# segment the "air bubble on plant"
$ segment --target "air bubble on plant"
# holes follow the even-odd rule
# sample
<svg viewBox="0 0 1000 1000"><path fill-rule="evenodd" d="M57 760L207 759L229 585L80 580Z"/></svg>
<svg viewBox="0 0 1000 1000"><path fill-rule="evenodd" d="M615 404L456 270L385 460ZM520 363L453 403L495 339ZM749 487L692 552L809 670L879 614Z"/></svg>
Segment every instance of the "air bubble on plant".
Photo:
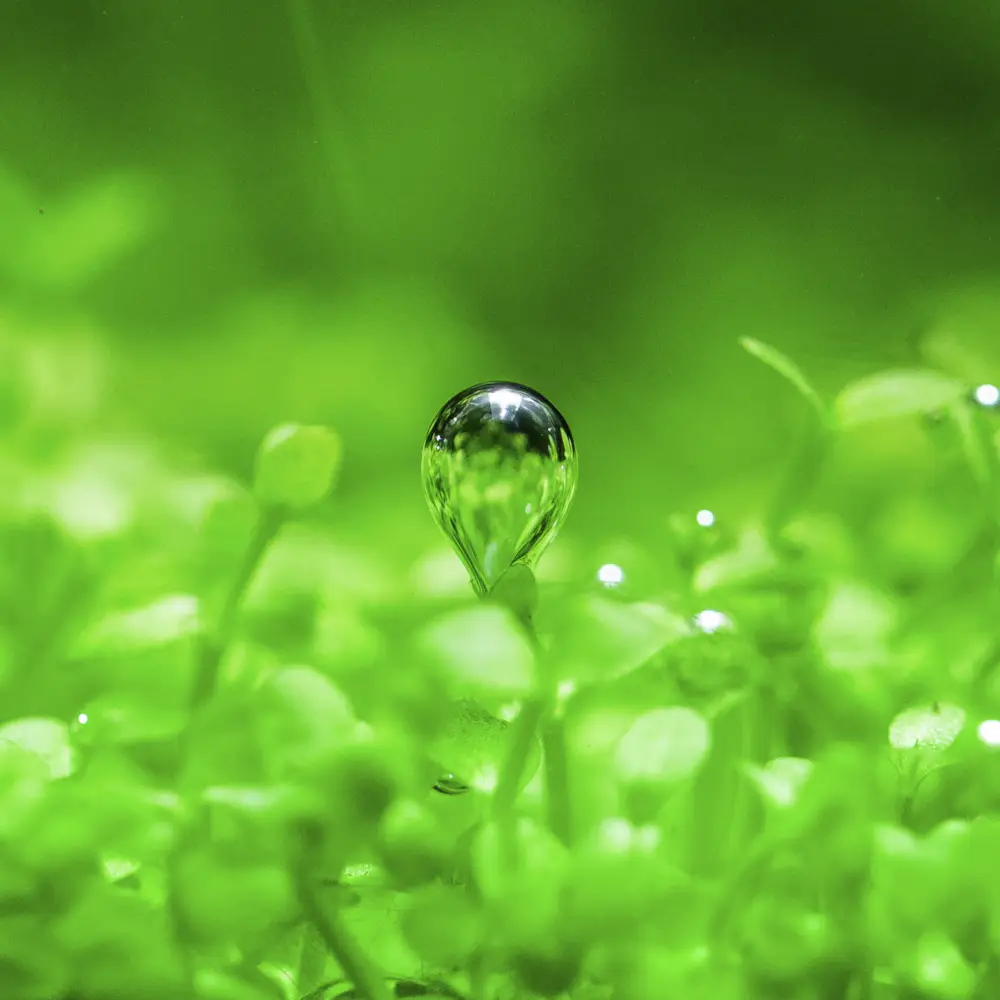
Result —
<svg viewBox="0 0 1000 1000"><path fill-rule="evenodd" d="M716 518L713 511L706 509L698 510L696 517L697 524L702 527L711 527L715 524Z"/></svg>
<svg viewBox="0 0 1000 1000"><path fill-rule="evenodd" d="M621 566L611 563L601 565L597 573L597 580L607 588L614 588L620 586L625 580L625 573Z"/></svg>
<svg viewBox="0 0 1000 1000"><path fill-rule="evenodd" d="M974 399L980 406L991 409L1000 406L1000 388L992 384L984 383L975 388L973 395Z"/></svg>
<svg viewBox="0 0 1000 1000"><path fill-rule="evenodd" d="M434 790L447 795L458 795L466 793L470 791L470 787L459 779L453 773L446 773L439 778L433 786Z"/></svg>
<svg viewBox="0 0 1000 1000"><path fill-rule="evenodd" d="M977 729L977 735L981 742L991 747L1000 747L1000 720L992 719L982 721Z"/></svg>
<svg viewBox="0 0 1000 1000"><path fill-rule="evenodd" d="M470 574L473 587L480 596L487 595L510 566L520 562L532 568L557 532L572 502L577 478L577 458L573 438L565 419L549 401L535 391L517 383L493 382L468 388L445 403L427 434L422 457L422 478L426 497L434 518L453 545Z"/></svg>
<svg viewBox="0 0 1000 1000"><path fill-rule="evenodd" d="M712 609L706 609L697 613L694 617L694 624L701 631L708 634L713 634L720 631L733 630L733 621L723 612Z"/></svg>

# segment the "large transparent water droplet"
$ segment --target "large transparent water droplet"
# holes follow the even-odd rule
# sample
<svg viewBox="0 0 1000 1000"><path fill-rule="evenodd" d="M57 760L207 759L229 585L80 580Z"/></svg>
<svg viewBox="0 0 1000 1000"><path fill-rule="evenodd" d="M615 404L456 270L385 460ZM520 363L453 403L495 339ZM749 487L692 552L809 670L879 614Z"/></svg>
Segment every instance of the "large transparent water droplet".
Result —
<svg viewBox="0 0 1000 1000"><path fill-rule="evenodd" d="M513 563L522 563L532 568L557 531L571 503L577 481L577 456L570 429L559 411L539 393L516 383L494 382L468 388L444 404L428 433L423 452L423 483L431 512L465 563L477 593L485 596Z"/></svg>

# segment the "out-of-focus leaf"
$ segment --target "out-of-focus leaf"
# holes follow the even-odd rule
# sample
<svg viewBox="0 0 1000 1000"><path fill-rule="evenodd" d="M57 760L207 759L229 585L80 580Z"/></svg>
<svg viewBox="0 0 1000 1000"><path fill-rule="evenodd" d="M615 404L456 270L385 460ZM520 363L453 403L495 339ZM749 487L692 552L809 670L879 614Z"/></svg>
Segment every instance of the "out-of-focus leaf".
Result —
<svg viewBox="0 0 1000 1000"><path fill-rule="evenodd" d="M318 759L351 738L357 727L351 704L344 694L325 676L308 666L289 666L277 670L265 680L256 694L255 705L255 722L265 761L277 777Z"/></svg>
<svg viewBox="0 0 1000 1000"><path fill-rule="evenodd" d="M826 419L826 408L818 394L799 367L793 361L780 351L765 343L750 337L740 337L740 344L746 351L771 368L788 381L803 397L815 411L822 421Z"/></svg>
<svg viewBox="0 0 1000 1000"><path fill-rule="evenodd" d="M512 613L498 605L481 605L451 613L424 628L416 638L415 647L419 661L436 673L451 696L495 699L516 699L526 697L534 691L536 680L534 652L523 630Z"/></svg>
<svg viewBox="0 0 1000 1000"><path fill-rule="evenodd" d="M130 611L113 613L96 623L84 632L78 642L75 652L80 657L122 655L192 637L198 633L200 625L197 597L187 594L176 594L164 597L145 607Z"/></svg>
<svg viewBox="0 0 1000 1000"><path fill-rule="evenodd" d="M701 593L735 587L747 586L768 578L779 566L777 557L767 542L763 534L755 530L749 530L742 535L736 548L718 555L703 563L696 571L693 583L694 589Z"/></svg>
<svg viewBox="0 0 1000 1000"><path fill-rule="evenodd" d="M932 370L913 369L882 372L862 379L845 387L835 400L835 411L839 425L848 429L883 420L936 412L959 399L965 390L964 384L954 377Z"/></svg>
<svg viewBox="0 0 1000 1000"><path fill-rule="evenodd" d="M832 588L825 607L813 629L814 638L825 660L832 668L847 669L886 666L890 663L890 641L898 620L898 608L890 597L878 590L859 582L845 581Z"/></svg>
<svg viewBox="0 0 1000 1000"><path fill-rule="evenodd" d="M60 201L53 201L22 230L23 238L16 259L18 279L35 287L53 291L72 291L78 289L127 253L138 247L151 231L155 221L154 204L150 189L138 177L109 176L95 180Z"/></svg>
<svg viewBox="0 0 1000 1000"><path fill-rule="evenodd" d="M21 718L0 727L0 744L10 744L38 756L44 763L51 778L60 778L69 775L73 768L73 753L67 725L59 720L42 718Z"/></svg>
<svg viewBox="0 0 1000 1000"><path fill-rule="evenodd" d="M746 772L768 802L780 808L786 808L794 805L801 787L812 773L812 763L809 759L786 757L773 759L762 767L749 763L743 764Z"/></svg>
<svg viewBox="0 0 1000 1000"><path fill-rule="evenodd" d="M711 744L711 735L708 723L697 713L685 707L658 708L640 716L620 740L615 757L616 772L623 782L675 782L685 779L694 773L707 755Z"/></svg>
<svg viewBox="0 0 1000 1000"><path fill-rule="evenodd" d="M585 595L565 602L553 610L543 626L549 641L551 662L561 677L577 682L609 680L633 672L666 647L692 634L691 624L657 603L624 603L597 595Z"/></svg>

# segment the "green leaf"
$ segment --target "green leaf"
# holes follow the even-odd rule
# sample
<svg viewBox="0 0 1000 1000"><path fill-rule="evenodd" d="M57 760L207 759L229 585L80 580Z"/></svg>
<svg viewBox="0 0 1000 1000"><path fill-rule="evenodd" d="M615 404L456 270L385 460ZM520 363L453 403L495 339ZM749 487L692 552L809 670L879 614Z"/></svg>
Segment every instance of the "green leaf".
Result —
<svg viewBox="0 0 1000 1000"><path fill-rule="evenodd" d="M59 201L47 204L45 214L34 219L34 225L22 226L23 236L16 261L17 277L31 287L49 292L78 290L127 254L143 244L156 224L158 203L153 188L136 175L104 176L88 184Z"/></svg>
<svg viewBox="0 0 1000 1000"><path fill-rule="evenodd" d="M786 808L794 805L801 787L812 773L813 762L804 758L784 757L773 759L762 767L751 763L744 763L744 770L759 790L766 801L779 808Z"/></svg>
<svg viewBox="0 0 1000 1000"><path fill-rule="evenodd" d="M0 727L0 744L10 744L35 755L43 761L51 778L60 778L69 775L73 768L73 755L68 728L65 723L58 720L45 718L21 718Z"/></svg>
<svg viewBox="0 0 1000 1000"><path fill-rule="evenodd" d="M148 605L134 610L110 614L86 630L77 643L74 653L81 657L125 654L193 637L198 632L200 624L197 598L188 594L176 594L166 596Z"/></svg>
<svg viewBox="0 0 1000 1000"><path fill-rule="evenodd" d="M976 972L971 968L954 942L939 931L923 935L917 945L914 958L913 981L925 996L947 1000L961 1000L972 996L976 983Z"/></svg>
<svg viewBox="0 0 1000 1000"><path fill-rule="evenodd" d="M710 750L711 736L709 726L703 717L689 708L675 706L655 709L640 716L620 740L615 758L615 766L618 777L625 782L677 782L693 775Z"/></svg>
<svg viewBox="0 0 1000 1000"><path fill-rule="evenodd" d="M740 337L740 344L746 351L771 368L793 385L815 411L821 421L825 421L827 417L826 407L821 398L798 366L784 354L770 345L750 337Z"/></svg>
<svg viewBox="0 0 1000 1000"><path fill-rule="evenodd" d="M534 651L512 612L498 605L482 605L453 612L428 625L417 635L415 647L420 660L439 676L449 693L456 697L466 696L493 699L517 699L526 697L533 692L536 682Z"/></svg>
<svg viewBox="0 0 1000 1000"><path fill-rule="evenodd" d="M351 738L357 725L350 703L345 695L325 676L309 666L287 666L274 671L261 686L256 696L256 725L261 747L274 776L279 779L302 766L316 761Z"/></svg>
<svg viewBox="0 0 1000 1000"><path fill-rule="evenodd" d="M929 369L903 369L882 372L851 383L842 390L835 401L834 407L838 425L846 430L882 420L933 413L952 404L962 396L966 387L961 381L951 376Z"/></svg>
<svg viewBox="0 0 1000 1000"><path fill-rule="evenodd" d="M440 968L449 968L463 965L479 943L482 933L482 919L468 891L463 887L448 886L437 883L412 894L401 916L401 929L409 945L420 958Z"/></svg>
<svg viewBox="0 0 1000 1000"><path fill-rule="evenodd" d="M545 627L555 668L561 677L575 681L607 680L626 675L637 669L666 647L691 635L693 631L688 622L657 604L644 602L626 603L600 596L587 595L565 603L554 611L552 619Z"/></svg>
<svg viewBox="0 0 1000 1000"><path fill-rule="evenodd" d="M937 703L932 705L909 708L899 713L892 721L889 731L889 743L897 750L924 748L935 750L944 750L954 742L964 727L967 713L959 706L948 703Z"/></svg>
<svg viewBox="0 0 1000 1000"><path fill-rule="evenodd" d="M890 658L889 643L898 621L898 609L894 601L886 594L861 582L842 581L832 587L825 606L813 628L813 637L826 662L835 669L853 669L886 666Z"/></svg>
<svg viewBox="0 0 1000 1000"><path fill-rule="evenodd" d="M258 451L253 492L264 506L298 510L319 502L330 490L341 463L342 447L339 437L330 429L322 426L306 426L295 424L287 424L275 428L266 435Z"/></svg>
<svg viewBox="0 0 1000 1000"><path fill-rule="evenodd" d="M693 581L694 591L701 593L749 585L769 579L779 567L779 561L763 534L751 528L742 535L735 549L721 554L703 563L696 571Z"/></svg>

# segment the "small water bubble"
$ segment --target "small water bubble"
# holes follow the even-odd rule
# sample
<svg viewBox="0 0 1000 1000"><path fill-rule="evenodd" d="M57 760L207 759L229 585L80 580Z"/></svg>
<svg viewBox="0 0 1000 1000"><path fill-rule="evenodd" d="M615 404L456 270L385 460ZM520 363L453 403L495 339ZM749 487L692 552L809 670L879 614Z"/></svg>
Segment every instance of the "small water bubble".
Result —
<svg viewBox="0 0 1000 1000"><path fill-rule="evenodd" d="M598 580L605 586L610 588L619 586L625 581L625 571L619 566L612 563L601 565L597 573Z"/></svg>
<svg viewBox="0 0 1000 1000"><path fill-rule="evenodd" d="M715 515L711 510L703 509L697 512L696 519L699 526L706 527L710 527L714 525L716 520Z"/></svg>
<svg viewBox="0 0 1000 1000"><path fill-rule="evenodd" d="M976 402L980 405L987 408L996 408L1000 403L1000 388L992 384L980 384L974 391L973 395Z"/></svg>
<svg viewBox="0 0 1000 1000"><path fill-rule="evenodd" d="M982 721L979 726L977 732L979 739L985 744L992 747L1000 746L1000 720L991 719Z"/></svg>
<svg viewBox="0 0 1000 1000"><path fill-rule="evenodd" d="M82 725L86 725L89 721L89 716L85 713L80 713L77 718L78 723Z"/></svg>
<svg viewBox="0 0 1000 1000"><path fill-rule="evenodd" d="M456 777L454 774L448 773L443 775L437 780L433 786L434 790L447 795L458 795L466 793L470 790L469 786Z"/></svg>
<svg viewBox="0 0 1000 1000"><path fill-rule="evenodd" d="M468 569L474 588L481 596L487 594L510 566L520 562L532 568L559 528L570 506L577 481L577 453L568 424L556 408L536 391L515 383L492 382L468 388L444 404L427 435L422 458L423 485L431 512Z"/></svg>
<svg viewBox="0 0 1000 1000"><path fill-rule="evenodd" d="M694 618L694 625L703 632L711 634L724 630L730 630L734 627L732 620L723 612L712 609L706 609L697 613Z"/></svg>

